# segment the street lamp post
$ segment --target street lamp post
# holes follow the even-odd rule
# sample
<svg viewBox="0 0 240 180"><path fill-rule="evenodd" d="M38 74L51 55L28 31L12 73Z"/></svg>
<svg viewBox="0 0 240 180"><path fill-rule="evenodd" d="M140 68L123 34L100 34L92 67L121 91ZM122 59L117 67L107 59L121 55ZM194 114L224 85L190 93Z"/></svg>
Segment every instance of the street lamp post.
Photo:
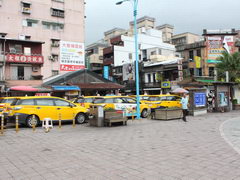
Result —
<svg viewBox="0 0 240 180"><path fill-rule="evenodd" d="M139 87L139 61L138 44L138 40L137 23L137 12L138 0L132 0L133 2L133 8L134 24L134 30L135 46L135 60L136 58L135 65L135 76L136 88L136 92L137 108L137 119L140 119L140 104ZM123 4L121 3L128 1L132 1L130 0L123 0L116 3L116 5L118 5Z"/></svg>

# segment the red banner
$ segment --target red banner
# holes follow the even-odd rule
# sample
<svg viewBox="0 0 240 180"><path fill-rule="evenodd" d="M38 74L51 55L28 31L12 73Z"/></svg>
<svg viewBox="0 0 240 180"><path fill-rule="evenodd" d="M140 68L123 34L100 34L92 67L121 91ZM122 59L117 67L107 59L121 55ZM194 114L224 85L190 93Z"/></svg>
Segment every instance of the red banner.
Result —
<svg viewBox="0 0 240 180"><path fill-rule="evenodd" d="M61 64L60 67L60 71L76 71L82 69L86 68L85 67L84 65L69 65Z"/></svg>
<svg viewBox="0 0 240 180"><path fill-rule="evenodd" d="M6 62L21 63L37 64L42 64L44 63L44 59L43 56L30 56L24 55L12 54L8 54L7 57Z"/></svg>

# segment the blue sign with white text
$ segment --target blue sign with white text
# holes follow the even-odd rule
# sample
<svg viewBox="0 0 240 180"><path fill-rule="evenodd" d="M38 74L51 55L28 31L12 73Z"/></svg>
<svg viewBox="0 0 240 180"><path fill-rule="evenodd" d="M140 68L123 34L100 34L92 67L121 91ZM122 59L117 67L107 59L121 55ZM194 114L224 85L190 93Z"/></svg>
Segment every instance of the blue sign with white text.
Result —
<svg viewBox="0 0 240 180"><path fill-rule="evenodd" d="M204 93L194 93L194 103L196 107L199 107L207 105L206 104L206 94Z"/></svg>
<svg viewBox="0 0 240 180"><path fill-rule="evenodd" d="M104 74L103 74L105 79L109 79L109 66L104 66Z"/></svg>

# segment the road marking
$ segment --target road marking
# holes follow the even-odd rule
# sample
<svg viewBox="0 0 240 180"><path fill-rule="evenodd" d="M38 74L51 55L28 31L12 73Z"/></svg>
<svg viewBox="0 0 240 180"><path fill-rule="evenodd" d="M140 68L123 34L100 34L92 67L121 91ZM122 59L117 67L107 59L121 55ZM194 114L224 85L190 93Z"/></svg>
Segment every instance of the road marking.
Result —
<svg viewBox="0 0 240 180"><path fill-rule="evenodd" d="M227 137L225 134L223 129L225 124L228 122L236 120L238 118L232 118L234 119L227 120L222 123L219 128L220 133L222 137L235 151L240 154L240 148L232 143Z"/></svg>

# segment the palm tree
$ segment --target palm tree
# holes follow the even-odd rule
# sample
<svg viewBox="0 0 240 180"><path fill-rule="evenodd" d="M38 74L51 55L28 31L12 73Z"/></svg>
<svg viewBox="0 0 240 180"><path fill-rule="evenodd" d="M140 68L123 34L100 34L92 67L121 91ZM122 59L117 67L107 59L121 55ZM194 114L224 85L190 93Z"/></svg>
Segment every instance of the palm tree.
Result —
<svg viewBox="0 0 240 180"><path fill-rule="evenodd" d="M217 60L222 61L216 65L217 70L219 75L221 78L225 76L225 72L228 71L229 73L229 80L233 82L240 82L240 53L238 52L232 53L234 54L230 54L226 51L222 53L222 57L221 55Z"/></svg>

